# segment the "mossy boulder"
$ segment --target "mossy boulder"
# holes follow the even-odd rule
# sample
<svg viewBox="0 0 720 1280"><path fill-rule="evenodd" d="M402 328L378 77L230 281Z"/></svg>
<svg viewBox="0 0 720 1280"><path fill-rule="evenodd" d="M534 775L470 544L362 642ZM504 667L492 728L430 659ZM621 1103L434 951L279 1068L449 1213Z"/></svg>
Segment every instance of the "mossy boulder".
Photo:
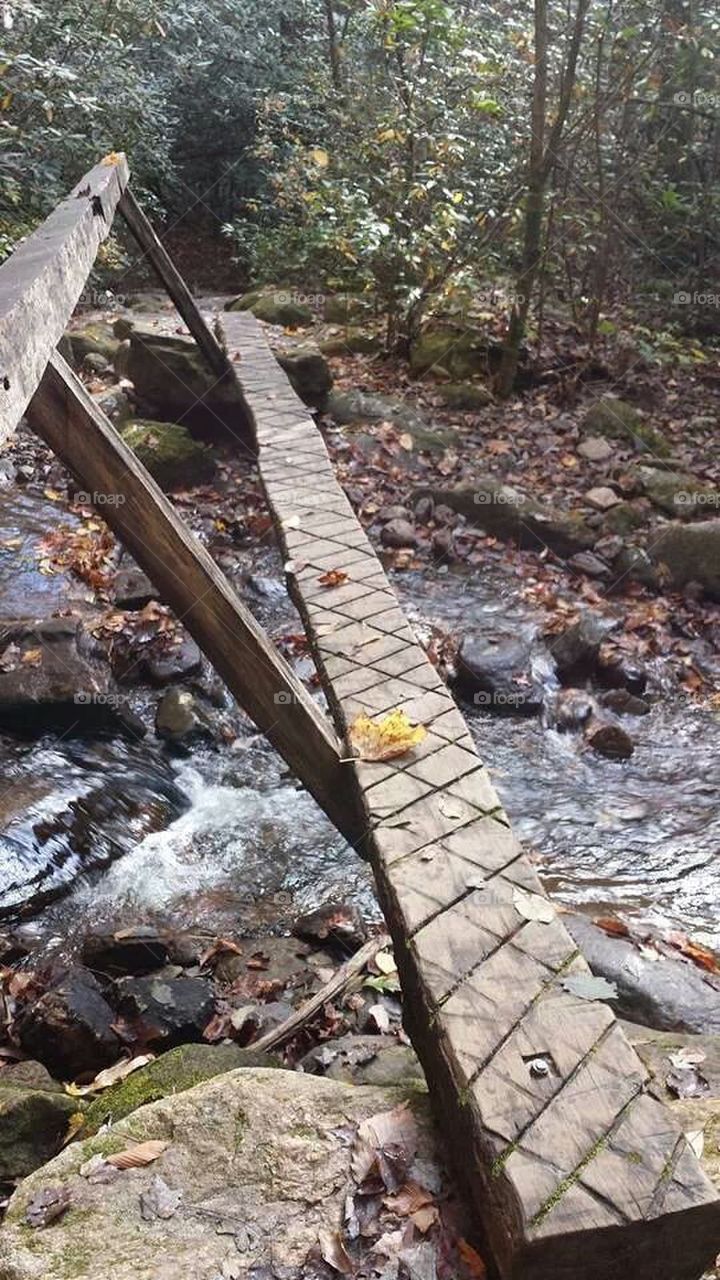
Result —
<svg viewBox="0 0 720 1280"><path fill-rule="evenodd" d="M412 345L410 352L410 369L415 374L433 373L443 374L461 382L479 375L486 375L491 371L492 361L487 339L481 332L456 325L444 324L427 328Z"/></svg>
<svg viewBox="0 0 720 1280"><path fill-rule="evenodd" d="M240 1067L271 1067L275 1065L270 1055L242 1048L234 1044L187 1044L168 1051L101 1094L91 1102L84 1116L83 1134L89 1136L109 1122L115 1123L148 1103L180 1093L216 1076Z"/></svg>
<svg viewBox="0 0 720 1280"><path fill-rule="evenodd" d="M187 428L181 424L139 419L128 421L121 428L122 436L141 462L162 487L167 489L184 484L196 485L212 479L216 466L211 450L193 438Z"/></svg>
<svg viewBox="0 0 720 1280"><path fill-rule="evenodd" d="M414 449L424 452L441 452L458 442L459 434L451 428L443 425L434 426L419 409L401 397L395 398L372 392L334 390L328 398L327 412L339 426L349 426L388 422L399 431L411 436Z"/></svg>
<svg viewBox="0 0 720 1280"><path fill-rule="evenodd" d="M360 354L371 355L379 353L383 348L383 340L380 334L366 331L356 326L350 326L340 334L327 339L320 343L320 349L325 355L334 356L340 356L348 354Z"/></svg>
<svg viewBox="0 0 720 1280"><path fill-rule="evenodd" d="M605 532L624 536L644 526L648 521L649 511L642 506L628 501L622 501L602 515L602 525Z"/></svg>
<svg viewBox="0 0 720 1280"><path fill-rule="evenodd" d="M720 508L720 490L714 489L688 474L654 467L639 467L637 471L637 477L644 493L656 507L668 515L683 520L688 520L717 513Z"/></svg>
<svg viewBox="0 0 720 1280"><path fill-rule="evenodd" d="M450 383L438 386L436 393L441 403L449 409L463 411L477 411L493 403L494 398L490 390L482 384L466 382L468 383Z"/></svg>
<svg viewBox="0 0 720 1280"><path fill-rule="evenodd" d="M75 368L80 368L88 355L101 355L111 364L120 342L109 323L99 321L87 325L82 329L68 330L64 336L62 351L65 356Z"/></svg>
<svg viewBox="0 0 720 1280"><path fill-rule="evenodd" d="M274 352L280 365L287 375L296 393L308 406L321 409L325 407L329 393L333 384L333 378L327 360L318 347L312 344L275 347Z"/></svg>
<svg viewBox="0 0 720 1280"><path fill-rule="evenodd" d="M223 427L229 427L236 435L244 429L245 415L240 395L231 372L220 378L209 368L196 344L188 338L133 328L128 339L119 346L115 364L117 375L127 377L134 385L136 398L144 417L172 422L180 421L204 434L223 435Z"/></svg>
<svg viewBox="0 0 720 1280"><path fill-rule="evenodd" d="M562 557L569 557L580 551L592 549L597 536L578 513L551 509L536 501L518 489L504 484L492 477L484 476L477 479L473 487L462 487L450 489L417 489L412 496L413 504L423 497L431 497L435 503L447 506L464 516L467 521L482 528L488 533L503 540L514 542L521 548L539 551L546 547Z"/></svg>
<svg viewBox="0 0 720 1280"><path fill-rule="evenodd" d="M268 287L251 291L236 298L226 304L225 309L231 311L249 311L259 319L267 323L289 328L307 327L312 324L314 319L313 312L304 302L300 301L292 289L284 289L277 287Z"/></svg>
<svg viewBox="0 0 720 1280"><path fill-rule="evenodd" d="M590 436L618 439L628 446L640 451L649 451L660 457L667 457L670 453L670 446L661 434L649 425L634 406L614 396L605 396L596 401L587 412L581 424L583 434Z"/></svg>
<svg viewBox="0 0 720 1280"><path fill-rule="evenodd" d="M368 297L359 294L347 293L341 293L327 297L324 304L323 315L325 321L332 324L348 324L362 319L372 311L372 300Z"/></svg>
<svg viewBox="0 0 720 1280"><path fill-rule="evenodd" d="M0 1182L25 1177L53 1157L60 1149L72 1115L84 1109L85 1103L63 1091L40 1066L40 1080L28 1077L28 1083L23 1083L23 1076L14 1069L5 1070L0 1076Z"/></svg>
<svg viewBox="0 0 720 1280"><path fill-rule="evenodd" d="M692 582L700 584L711 598L720 601L720 518L688 524L670 523L649 549L651 558L658 570L661 579L673 587L681 588Z"/></svg>

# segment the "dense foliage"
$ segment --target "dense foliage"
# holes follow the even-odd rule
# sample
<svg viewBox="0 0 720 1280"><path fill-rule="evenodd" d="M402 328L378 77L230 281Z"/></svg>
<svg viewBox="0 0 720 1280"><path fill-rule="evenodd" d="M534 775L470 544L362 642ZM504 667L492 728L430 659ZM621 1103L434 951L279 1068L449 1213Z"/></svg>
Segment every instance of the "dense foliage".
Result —
<svg viewBox="0 0 720 1280"><path fill-rule="evenodd" d="M538 4L544 8L549 49L540 66L548 144L540 246L532 288L562 298L592 340L612 303L663 290L672 296L712 289L720 255L720 93L717 75L719 17L709 0L595 0L586 7L576 63L569 76L573 25L579 0L452 0L61 0L4 0L0 92L0 235L5 249L53 204L95 157L112 148L127 150L142 195L170 222L203 220L224 231L249 278L370 285L387 312L390 341L408 340L430 308L475 298L498 274L520 267L537 79ZM704 307L707 331L720 329L720 307Z"/></svg>

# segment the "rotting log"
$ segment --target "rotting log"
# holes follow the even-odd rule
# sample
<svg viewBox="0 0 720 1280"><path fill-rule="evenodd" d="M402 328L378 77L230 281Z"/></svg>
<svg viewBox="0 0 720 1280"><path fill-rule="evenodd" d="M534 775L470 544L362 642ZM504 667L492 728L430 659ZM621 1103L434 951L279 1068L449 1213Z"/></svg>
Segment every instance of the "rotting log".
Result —
<svg viewBox="0 0 720 1280"><path fill-rule="evenodd" d="M288 568L289 578L340 733L345 734L356 715L382 713L399 706L428 729L422 745L406 756L384 763L355 762L350 766L367 823L367 848L398 961L407 1024L438 1108L449 1152L480 1216L494 1257L505 1280L654 1280L697 1280L720 1247L720 1201L671 1112L648 1092L648 1075L608 1005L587 997L588 966L545 897L540 882L518 846L461 714L412 634L378 560L336 479L321 436L268 349L260 327L248 313L228 313L222 318L230 352L237 352L239 376L255 433L260 473ZM330 569L343 576L332 588L320 580Z"/></svg>
<svg viewBox="0 0 720 1280"><path fill-rule="evenodd" d="M116 207L130 175L124 155L114 155L91 170L46 220L0 268L0 444L14 432L79 299L101 243L110 230Z"/></svg>
<svg viewBox="0 0 720 1280"><path fill-rule="evenodd" d="M31 425L100 505L102 516L155 584L246 711L343 834L352 842L358 837L349 798L349 774L340 757L337 738L322 711L280 655L203 546L187 528L164 494L104 415L57 351L52 357L27 413Z"/></svg>
<svg viewBox="0 0 720 1280"><path fill-rule="evenodd" d="M137 202L131 189L127 186L118 205L119 211L183 319L211 370L220 378L234 375L226 353L206 323L194 298L144 212Z"/></svg>

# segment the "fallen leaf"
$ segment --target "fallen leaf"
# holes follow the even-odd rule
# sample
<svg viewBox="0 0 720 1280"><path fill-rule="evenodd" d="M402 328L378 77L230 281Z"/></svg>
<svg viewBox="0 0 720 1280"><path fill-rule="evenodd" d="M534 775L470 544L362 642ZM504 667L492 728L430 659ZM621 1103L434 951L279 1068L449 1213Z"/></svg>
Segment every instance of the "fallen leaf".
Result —
<svg viewBox="0 0 720 1280"><path fill-rule="evenodd" d="M154 1054L145 1054L129 1059L123 1058L113 1066L100 1071L90 1084L83 1086L78 1086L72 1083L65 1086L65 1091L72 1096L82 1096L104 1090L124 1079L138 1069L154 1060Z"/></svg>
<svg viewBox="0 0 720 1280"><path fill-rule="evenodd" d="M373 1004L367 1011L367 1018L373 1022L378 1033L384 1034L390 1031L390 1017L386 1008L380 1004Z"/></svg>
<svg viewBox="0 0 720 1280"><path fill-rule="evenodd" d="M100 162L102 166L117 166L120 162L122 158L122 154L111 150Z"/></svg>
<svg viewBox="0 0 720 1280"><path fill-rule="evenodd" d="M426 1234L436 1223L439 1217L438 1211L432 1204L418 1210L414 1213L410 1215L410 1219L416 1227L422 1234Z"/></svg>
<svg viewBox="0 0 720 1280"><path fill-rule="evenodd" d="M461 1238L458 1242L458 1251L468 1273L472 1280L485 1280L487 1273L487 1268L481 1256L465 1239Z"/></svg>
<svg viewBox="0 0 720 1280"><path fill-rule="evenodd" d="M604 917L594 919L595 925L611 936L627 937L629 934L629 929L623 922L612 917Z"/></svg>
<svg viewBox="0 0 720 1280"><path fill-rule="evenodd" d="M392 759L404 755L422 742L426 735L426 730L422 725L413 726L403 710L395 710L375 721L363 714L359 715L351 725L349 731L349 742L356 758L371 761L380 761Z"/></svg>
<svg viewBox="0 0 720 1280"><path fill-rule="evenodd" d="M107 1163L121 1170L143 1167L155 1161L170 1145L169 1141L159 1140L149 1140L132 1146L122 1151L107 1156Z"/></svg>
<svg viewBox="0 0 720 1280"><path fill-rule="evenodd" d="M354 1269L352 1262L346 1250L339 1232L335 1231L324 1230L319 1233L318 1241L322 1258L334 1270L344 1275L351 1275Z"/></svg>
<svg viewBox="0 0 720 1280"><path fill-rule="evenodd" d="M394 957L390 951L378 951L374 957L374 964L382 974L388 975L397 972L397 966Z"/></svg>
<svg viewBox="0 0 720 1280"><path fill-rule="evenodd" d="M618 994L616 984L591 974L575 974L562 979L561 985L568 993L586 1000L605 1000L616 999Z"/></svg>
<svg viewBox="0 0 720 1280"><path fill-rule="evenodd" d="M399 1190L396 1194L384 1197L383 1203L390 1211L401 1216L408 1216L420 1209L432 1203L434 1197L430 1191L414 1180L408 1180Z"/></svg>
<svg viewBox="0 0 720 1280"><path fill-rule="evenodd" d="M148 1191L142 1193L140 1197L141 1216L147 1221L151 1221L157 1218L168 1219L174 1216L182 1198L182 1191L171 1188L159 1175L155 1175Z"/></svg>
<svg viewBox="0 0 720 1280"><path fill-rule="evenodd" d="M37 667L37 666L41 665L43 656L41 648L32 648L23 652L21 659L21 663L24 665Z"/></svg>
<svg viewBox="0 0 720 1280"><path fill-rule="evenodd" d="M75 1112L70 1117L65 1135L63 1139L63 1146L69 1144L77 1135L81 1131L85 1124L85 1118L83 1112Z"/></svg>
<svg viewBox="0 0 720 1280"><path fill-rule="evenodd" d="M351 1161L352 1174L364 1192L397 1191L405 1183L409 1169L417 1151L417 1126L409 1106L406 1102L387 1112L380 1113L362 1122L359 1127Z"/></svg>
<svg viewBox="0 0 720 1280"><path fill-rule="evenodd" d="M327 571L318 577L317 582L324 587L331 588L341 585L347 581L349 576L347 572L337 569Z"/></svg>
<svg viewBox="0 0 720 1280"><path fill-rule="evenodd" d="M46 1227L61 1217L68 1209L73 1199L69 1186L58 1186L45 1188L34 1193L29 1202L26 1211L26 1220L29 1226L35 1228Z"/></svg>
<svg viewBox="0 0 720 1280"><path fill-rule="evenodd" d="M546 897L526 891L516 887L513 892L513 905L520 915L527 921L537 921L543 923L550 923L555 919L556 911L552 903Z"/></svg>

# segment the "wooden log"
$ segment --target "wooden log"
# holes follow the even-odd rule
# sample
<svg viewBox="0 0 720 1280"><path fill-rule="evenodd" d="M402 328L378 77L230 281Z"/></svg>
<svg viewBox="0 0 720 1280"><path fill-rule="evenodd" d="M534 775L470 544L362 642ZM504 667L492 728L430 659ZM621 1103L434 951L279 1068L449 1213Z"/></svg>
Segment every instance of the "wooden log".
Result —
<svg viewBox="0 0 720 1280"><path fill-rule="evenodd" d="M608 1005L594 1000L590 972L517 844L461 714L407 626L375 554L338 484L318 430L272 357L257 322L248 313L226 313L222 320L257 437L259 467L293 588L340 733L345 733L358 713L373 715L398 707L428 728L424 742L403 757L380 763L356 761L351 765L369 830L367 847L398 962L406 1024L425 1071L450 1154L482 1221L499 1270L506 1280L652 1280L663 1274L678 1280L697 1280L720 1247L720 1202L673 1115L647 1091L647 1073ZM335 587L320 579L331 569L339 570Z"/></svg>
<svg viewBox="0 0 720 1280"><path fill-rule="evenodd" d="M90 496L96 495L103 517L159 589L162 596L196 640L243 707L339 829L351 840L357 837L357 826L349 806L349 774L341 759L335 734L315 701L292 672L205 549L179 518L170 502L100 410L61 356L54 352L27 414L31 425L76 476Z"/></svg>
<svg viewBox="0 0 720 1280"><path fill-rule="evenodd" d="M108 157L84 177L38 229L0 266L0 445L14 431L40 381L49 358L64 331L84 287L99 246L109 232L116 207L130 175L124 155Z"/></svg>
<svg viewBox="0 0 720 1280"><path fill-rule="evenodd" d="M190 291L144 212L138 204L131 189L127 186L119 202L118 209L186 324L212 371L220 378L226 375L232 377L232 368L225 352L207 325Z"/></svg>

